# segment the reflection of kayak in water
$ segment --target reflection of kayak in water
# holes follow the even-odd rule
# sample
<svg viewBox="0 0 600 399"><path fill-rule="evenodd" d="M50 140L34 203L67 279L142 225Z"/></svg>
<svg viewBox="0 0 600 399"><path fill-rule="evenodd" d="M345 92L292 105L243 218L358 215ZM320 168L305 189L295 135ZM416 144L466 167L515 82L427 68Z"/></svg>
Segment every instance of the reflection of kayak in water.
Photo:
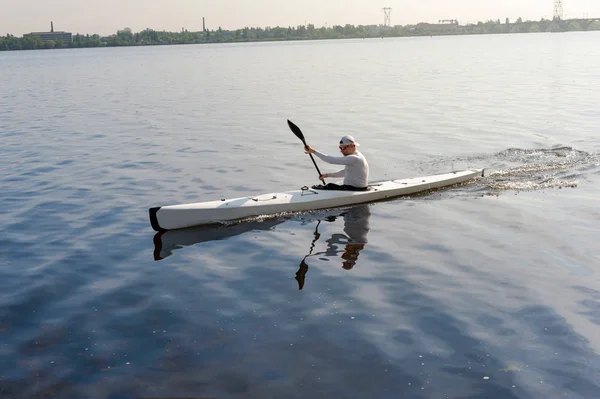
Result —
<svg viewBox="0 0 600 399"><path fill-rule="evenodd" d="M254 231L263 231L272 230L276 226L290 220L286 217L280 217L276 218L267 218L261 221L258 220L241 223L235 223L228 225L222 225L200 226L184 229L165 231L156 233L153 238L154 248L154 260L161 260L171 255L175 250L201 243L226 239ZM320 223L321 219L333 222L336 218L344 216L348 211L345 210L341 211L338 210L334 215L327 211L323 214L310 217Z"/></svg>
<svg viewBox="0 0 600 399"><path fill-rule="evenodd" d="M158 261L171 255L174 250L199 243L218 240L222 240L248 232L260 230L269 230L286 220L279 218L265 220L260 222L258 221L228 225L207 226L160 232L156 233L154 237L154 259Z"/></svg>
<svg viewBox="0 0 600 399"><path fill-rule="evenodd" d="M312 256L331 256L339 259L341 253L344 269L350 269L355 265L360 251L365 247L369 230L370 206L366 204L361 204L350 208L338 210L333 214L329 211L310 217L311 222L317 222L314 230L309 252L301 261L295 277L300 290L304 287L306 275L309 268L306 260ZM228 225L205 226L161 232L156 233L153 239L154 245L154 259L158 261L168 257L175 251L185 247L208 242L222 240L254 231L268 231L289 220L289 218L282 217ZM319 229L322 222L332 223L340 220L343 219L343 234L334 232L327 241L327 249L323 252L313 253L317 242L321 236Z"/></svg>
<svg viewBox="0 0 600 399"><path fill-rule="evenodd" d="M201 225L218 223L264 215L273 215L282 213L297 212L339 207L364 203L407 195L461 183L475 178L483 174L483 170L479 169L466 170L428 176L371 183L367 191L346 191L315 189L304 187L299 190L222 200L150 208L149 214L152 227L157 231L172 230Z"/></svg>

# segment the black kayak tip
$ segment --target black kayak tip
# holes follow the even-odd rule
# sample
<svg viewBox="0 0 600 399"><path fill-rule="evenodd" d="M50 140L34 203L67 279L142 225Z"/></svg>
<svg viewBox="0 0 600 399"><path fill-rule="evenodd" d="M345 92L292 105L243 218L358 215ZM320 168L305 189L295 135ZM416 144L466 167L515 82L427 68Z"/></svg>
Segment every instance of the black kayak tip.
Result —
<svg viewBox="0 0 600 399"><path fill-rule="evenodd" d="M158 232L163 232L167 230L163 228L162 228L159 223L157 217L157 212L162 208L160 207L154 207L149 209L149 216L151 225L154 230Z"/></svg>

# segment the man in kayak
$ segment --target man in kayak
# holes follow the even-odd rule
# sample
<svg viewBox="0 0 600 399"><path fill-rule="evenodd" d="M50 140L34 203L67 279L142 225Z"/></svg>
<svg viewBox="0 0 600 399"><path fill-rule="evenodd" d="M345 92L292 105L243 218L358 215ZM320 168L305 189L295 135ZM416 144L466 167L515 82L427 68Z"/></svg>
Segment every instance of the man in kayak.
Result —
<svg viewBox="0 0 600 399"><path fill-rule="evenodd" d="M311 187L316 189L362 191L368 190L369 167L366 159L363 154L356 149L359 145L352 136L343 136L338 145L342 155L339 157L327 155L307 145L304 153L317 155L320 159L330 164L345 165L344 169L333 173L324 173L319 176L320 181L326 178L344 178L343 184L339 185L334 183L329 183L325 185L318 185Z"/></svg>

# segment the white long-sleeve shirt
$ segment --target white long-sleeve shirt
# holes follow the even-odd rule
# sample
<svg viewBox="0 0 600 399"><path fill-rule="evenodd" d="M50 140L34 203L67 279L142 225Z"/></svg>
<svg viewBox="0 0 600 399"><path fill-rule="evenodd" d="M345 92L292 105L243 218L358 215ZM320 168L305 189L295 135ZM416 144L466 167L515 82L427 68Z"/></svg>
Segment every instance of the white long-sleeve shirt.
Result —
<svg viewBox="0 0 600 399"><path fill-rule="evenodd" d="M355 151L353 154L345 156L329 156L315 149L315 154L322 160L331 164L345 165L345 168L337 172L331 173L327 173L329 177L344 177L344 181L343 184L358 187L368 187L369 167L366 158L359 151Z"/></svg>

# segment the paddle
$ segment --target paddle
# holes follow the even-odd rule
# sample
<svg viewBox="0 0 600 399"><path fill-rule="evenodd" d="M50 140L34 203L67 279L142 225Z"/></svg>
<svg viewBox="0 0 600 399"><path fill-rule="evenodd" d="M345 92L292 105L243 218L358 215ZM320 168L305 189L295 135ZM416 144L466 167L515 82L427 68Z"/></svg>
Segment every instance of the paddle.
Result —
<svg viewBox="0 0 600 399"><path fill-rule="evenodd" d="M304 145L305 149L308 147L305 140L304 136L299 127L297 126L289 120L287 120L288 125L294 134L301 140ZM312 161L316 169L319 174L321 177L321 173L312 155L313 154L309 154ZM325 184L324 178L320 180Z"/></svg>

